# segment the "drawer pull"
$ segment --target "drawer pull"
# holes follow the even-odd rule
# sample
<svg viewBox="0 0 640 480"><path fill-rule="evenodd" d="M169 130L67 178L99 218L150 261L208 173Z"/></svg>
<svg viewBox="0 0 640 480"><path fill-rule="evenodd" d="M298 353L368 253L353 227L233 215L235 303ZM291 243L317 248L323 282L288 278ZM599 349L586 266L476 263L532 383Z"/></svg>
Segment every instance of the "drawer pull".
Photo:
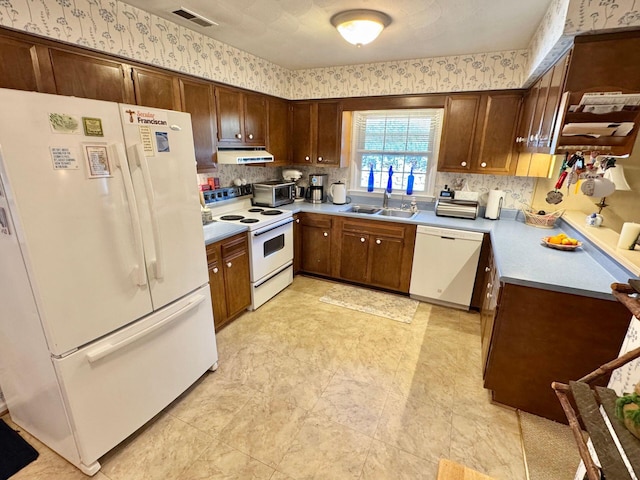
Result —
<svg viewBox="0 0 640 480"><path fill-rule="evenodd" d="M218 267L216 267L213 269L213 273L216 274L217 274L219 270Z"/></svg>
<svg viewBox="0 0 640 480"><path fill-rule="evenodd" d="M377 245L380 245L382 243L380 239L377 239L376 242Z"/></svg>
<svg viewBox="0 0 640 480"><path fill-rule="evenodd" d="M242 138L242 134L240 133L238 133L234 136L238 139L241 139Z"/></svg>
<svg viewBox="0 0 640 480"><path fill-rule="evenodd" d="M367 240L363 237L361 237L360 241L363 243Z"/></svg>
<svg viewBox="0 0 640 480"><path fill-rule="evenodd" d="M227 264L226 264L228 268L231 268L232 266L232 262L227 262Z"/></svg>
<svg viewBox="0 0 640 480"><path fill-rule="evenodd" d="M328 233L327 232L323 232L323 236L326 237L328 237Z"/></svg>
<svg viewBox="0 0 640 480"><path fill-rule="evenodd" d="M248 137L251 141L254 137L253 134L249 134Z"/></svg>

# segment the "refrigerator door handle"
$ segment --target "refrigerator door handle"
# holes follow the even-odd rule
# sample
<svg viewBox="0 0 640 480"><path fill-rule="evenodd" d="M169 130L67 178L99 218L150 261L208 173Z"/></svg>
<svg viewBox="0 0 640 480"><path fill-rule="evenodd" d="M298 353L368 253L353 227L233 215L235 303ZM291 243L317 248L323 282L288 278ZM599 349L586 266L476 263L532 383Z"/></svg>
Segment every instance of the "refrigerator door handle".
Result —
<svg viewBox="0 0 640 480"><path fill-rule="evenodd" d="M198 306L207 297L203 295L197 295L190 300L186 305L164 319L153 325L115 344L107 344L99 347L86 353L85 357L89 363L93 363L103 358L112 354L128 345L141 339L170 323L178 317Z"/></svg>
<svg viewBox="0 0 640 480"><path fill-rule="evenodd" d="M115 159L117 168L121 169L129 211L132 222L135 248L137 264L134 268L134 275L136 279L136 285L143 286L147 284L143 242L140 219L136 204L135 195L128 162L127 157L122 144L108 145L111 152L111 158Z"/></svg>
<svg viewBox="0 0 640 480"><path fill-rule="evenodd" d="M143 145L140 142L129 147L134 153L137 163L141 169L146 193L148 200L155 253L155 261L152 262L156 279L162 279L164 274L163 256L162 254L163 250L156 211L154 191L147 159L144 153Z"/></svg>

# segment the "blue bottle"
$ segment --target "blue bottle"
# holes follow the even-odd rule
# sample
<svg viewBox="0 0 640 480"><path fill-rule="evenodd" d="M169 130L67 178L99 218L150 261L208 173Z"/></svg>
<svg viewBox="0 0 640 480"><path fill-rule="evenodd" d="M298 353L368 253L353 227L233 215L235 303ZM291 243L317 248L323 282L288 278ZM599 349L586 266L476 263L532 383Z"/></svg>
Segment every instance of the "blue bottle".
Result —
<svg viewBox="0 0 640 480"><path fill-rule="evenodd" d="M408 177L406 194L408 195L412 195L413 193L414 178L413 171L413 164L411 167L410 173Z"/></svg>
<svg viewBox="0 0 640 480"><path fill-rule="evenodd" d="M374 165L370 164L370 169L368 181L367 191L369 192L373 192L374 188L374 175L373 166Z"/></svg>
<svg viewBox="0 0 640 480"><path fill-rule="evenodd" d="M392 192L392 181L393 169L391 165L389 169L387 188L387 192L390 193Z"/></svg>

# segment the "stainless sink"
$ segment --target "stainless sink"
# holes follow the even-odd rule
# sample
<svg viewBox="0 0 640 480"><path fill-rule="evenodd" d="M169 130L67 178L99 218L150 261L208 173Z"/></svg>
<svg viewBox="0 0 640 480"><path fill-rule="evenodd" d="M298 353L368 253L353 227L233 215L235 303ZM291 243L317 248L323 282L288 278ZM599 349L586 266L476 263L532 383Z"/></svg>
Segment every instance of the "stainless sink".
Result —
<svg viewBox="0 0 640 480"><path fill-rule="evenodd" d="M355 205L344 211L347 212L351 213L368 214L375 214L381 211L382 209L378 207L372 206Z"/></svg>
<svg viewBox="0 0 640 480"><path fill-rule="evenodd" d="M391 208L382 208L374 206L362 205L355 205L343 211L346 213L352 213L372 215L376 215L399 218L405 218L407 219L412 218L418 213L406 210Z"/></svg>
<svg viewBox="0 0 640 480"><path fill-rule="evenodd" d="M393 209L383 209L377 213L379 215L392 217L403 218L412 218L418 212L412 212L407 210Z"/></svg>

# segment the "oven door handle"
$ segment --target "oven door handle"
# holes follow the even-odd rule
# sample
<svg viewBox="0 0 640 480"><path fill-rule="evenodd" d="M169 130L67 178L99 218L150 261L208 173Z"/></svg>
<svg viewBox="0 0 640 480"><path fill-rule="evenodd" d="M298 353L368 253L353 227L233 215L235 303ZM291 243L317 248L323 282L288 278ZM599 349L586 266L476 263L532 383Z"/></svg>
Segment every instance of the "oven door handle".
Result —
<svg viewBox="0 0 640 480"><path fill-rule="evenodd" d="M293 218L291 218L287 220L272 227L265 230L259 231L253 234L254 237L257 237L277 229L290 223L293 223Z"/></svg>

